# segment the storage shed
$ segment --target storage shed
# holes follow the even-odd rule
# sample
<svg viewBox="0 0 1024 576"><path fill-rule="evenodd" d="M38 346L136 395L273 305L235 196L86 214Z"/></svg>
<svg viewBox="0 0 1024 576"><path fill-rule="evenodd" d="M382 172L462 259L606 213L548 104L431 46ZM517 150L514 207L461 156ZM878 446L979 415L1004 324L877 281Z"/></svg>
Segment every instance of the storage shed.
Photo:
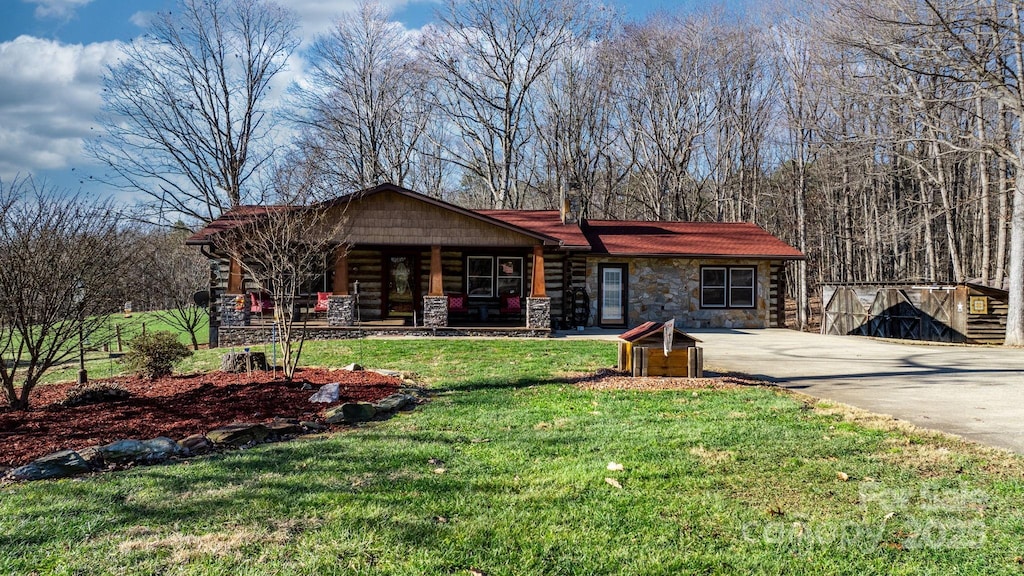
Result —
<svg viewBox="0 0 1024 576"><path fill-rule="evenodd" d="M633 376L654 376L703 377L702 351L697 345L700 340L673 327L671 344L669 354L665 354L665 322L645 322L619 336L618 357L618 370L628 371Z"/></svg>
<svg viewBox="0 0 1024 576"><path fill-rule="evenodd" d="M1004 340L1008 305L1008 294L1006 290L974 282L952 285L864 284L823 285L823 307L822 334L855 335L942 342L984 344L1000 344Z"/></svg>

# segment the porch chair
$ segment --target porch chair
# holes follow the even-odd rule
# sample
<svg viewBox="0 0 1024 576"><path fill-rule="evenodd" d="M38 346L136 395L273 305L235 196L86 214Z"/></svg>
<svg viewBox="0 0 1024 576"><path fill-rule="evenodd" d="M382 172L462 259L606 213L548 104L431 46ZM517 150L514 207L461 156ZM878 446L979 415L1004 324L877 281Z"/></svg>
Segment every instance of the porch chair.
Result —
<svg viewBox="0 0 1024 576"><path fill-rule="evenodd" d="M501 315L514 316L519 316L522 311L522 302L520 296L511 294L502 294L500 298L500 303L499 312Z"/></svg>
<svg viewBox="0 0 1024 576"><path fill-rule="evenodd" d="M274 303L267 294L258 294L254 292L250 292L251 307L250 308L251 313L260 313L258 314L273 312L274 310Z"/></svg>
<svg viewBox="0 0 1024 576"><path fill-rule="evenodd" d="M469 312L468 303L468 299L466 294L448 294L448 314L465 314Z"/></svg>
<svg viewBox="0 0 1024 576"><path fill-rule="evenodd" d="M314 315L319 314L326 314L328 311L330 298L333 294L333 292L317 292L317 299L313 311Z"/></svg>

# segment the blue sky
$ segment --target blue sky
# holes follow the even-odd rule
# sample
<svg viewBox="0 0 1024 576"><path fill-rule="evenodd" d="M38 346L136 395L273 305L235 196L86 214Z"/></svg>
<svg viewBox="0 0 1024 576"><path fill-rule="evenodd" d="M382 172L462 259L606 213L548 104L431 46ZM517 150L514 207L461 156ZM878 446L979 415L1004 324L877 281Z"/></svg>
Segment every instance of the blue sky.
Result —
<svg viewBox="0 0 1024 576"><path fill-rule="evenodd" d="M172 0L0 0L0 99L0 178L5 183L17 176L33 176L56 187L106 197L114 193L88 177L99 172L98 166L83 153L83 141L95 134L95 118L101 105L100 80L106 65L117 59L120 45L143 32L148 14L174 8ZM291 0L281 2L298 13L303 37L310 38L325 30L329 23L354 6L359 0ZM632 20L640 20L657 11L689 12L713 5L711 1L689 0L603 0ZM407 28L418 28L429 22L438 3L432 0L383 0ZM732 9L741 9L747 0L724 0Z"/></svg>

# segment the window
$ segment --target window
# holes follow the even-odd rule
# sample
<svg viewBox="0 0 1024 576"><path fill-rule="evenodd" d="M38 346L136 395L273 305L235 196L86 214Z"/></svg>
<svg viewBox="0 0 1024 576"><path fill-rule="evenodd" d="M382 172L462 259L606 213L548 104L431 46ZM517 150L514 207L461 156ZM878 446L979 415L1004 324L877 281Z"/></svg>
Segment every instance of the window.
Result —
<svg viewBox="0 0 1024 576"><path fill-rule="evenodd" d="M499 295L505 295L509 294L518 295L522 295L523 279L523 258L519 257L497 257L497 286Z"/></svg>
<svg viewBox="0 0 1024 576"><path fill-rule="evenodd" d="M467 259L467 292L470 297L494 297L494 277L493 270L494 260L492 257L470 256Z"/></svg>
<svg viewBox="0 0 1024 576"><path fill-rule="evenodd" d="M488 298L511 294L521 296L523 291L524 261L522 257L467 256L467 292L470 297Z"/></svg>
<svg viewBox="0 0 1024 576"><path fill-rule="evenodd" d="M756 276L755 267L709 267L701 268L701 306L705 308L753 308L755 304Z"/></svg>

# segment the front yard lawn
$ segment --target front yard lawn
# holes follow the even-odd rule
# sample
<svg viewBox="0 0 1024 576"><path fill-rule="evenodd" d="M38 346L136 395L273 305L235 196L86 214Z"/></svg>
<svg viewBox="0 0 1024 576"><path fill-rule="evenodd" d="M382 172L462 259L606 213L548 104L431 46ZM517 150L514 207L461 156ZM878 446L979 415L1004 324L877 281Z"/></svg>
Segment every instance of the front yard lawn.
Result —
<svg viewBox="0 0 1024 576"><path fill-rule="evenodd" d="M418 373L435 392L430 403L386 421L326 436L82 479L0 487L0 574L551 574L1021 574L1024 552L1024 460L794 395L760 387L661 391L592 390L572 384L565 376L614 364L613 343L551 340L407 340L307 343L306 363L339 366L351 362ZM218 351L203 351L193 366L211 367Z"/></svg>

